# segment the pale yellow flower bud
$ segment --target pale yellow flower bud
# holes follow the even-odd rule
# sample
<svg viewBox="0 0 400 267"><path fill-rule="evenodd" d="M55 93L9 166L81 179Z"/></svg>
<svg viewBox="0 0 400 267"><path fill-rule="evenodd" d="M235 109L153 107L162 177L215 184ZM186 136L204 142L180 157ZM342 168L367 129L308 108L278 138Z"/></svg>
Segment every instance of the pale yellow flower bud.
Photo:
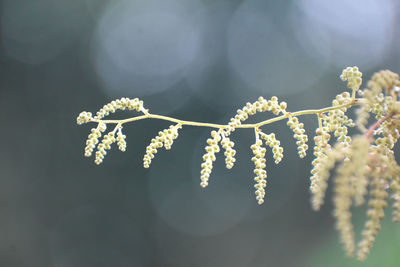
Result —
<svg viewBox="0 0 400 267"><path fill-rule="evenodd" d="M88 122L92 119L92 113L84 111L82 112L81 112L77 118L77 124L79 125L84 124Z"/></svg>
<svg viewBox="0 0 400 267"><path fill-rule="evenodd" d="M203 156L203 162L201 165L201 181L200 185L205 188L208 184L209 178L213 167L213 163L216 159L215 154L219 152L220 150L218 143L221 141L221 132L213 131L212 130L211 135L212 138L207 139L207 144L209 145L205 147L206 152ZM228 148L228 146L226 143L228 141L224 141ZM228 168L228 164L227 162L227 166ZM233 143L232 146L233 148ZM232 164L233 166L233 161Z"/></svg>
<svg viewBox="0 0 400 267"><path fill-rule="evenodd" d="M265 157L266 149L262 147L261 148L262 143L261 140L257 140L256 143L251 146L252 151L254 156L252 158L252 162L253 160L255 166L254 173L257 176L253 179L256 183L254 187L256 188L255 195L256 193L256 198L258 202L259 205L263 204L265 195L265 192L267 173L265 170L266 164L265 165L266 160Z"/></svg>
<svg viewBox="0 0 400 267"><path fill-rule="evenodd" d="M159 132L158 136L152 139L150 144L148 145L146 149L146 153L143 159L143 164L145 168L149 168L152 160L157 152L157 149L162 147L164 146L166 150L170 150L173 143L173 142L178 136L178 130L182 128L181 124L176 124L178 125L171 125L170 127Z"/></svg>

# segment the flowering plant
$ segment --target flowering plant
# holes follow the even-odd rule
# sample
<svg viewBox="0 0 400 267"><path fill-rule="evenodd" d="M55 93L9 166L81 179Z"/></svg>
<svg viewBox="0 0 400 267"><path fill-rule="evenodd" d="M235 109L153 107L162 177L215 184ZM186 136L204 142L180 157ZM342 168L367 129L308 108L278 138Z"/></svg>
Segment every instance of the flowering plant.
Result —
<svg viewBox="0 0 400 267"><path fill-rule="evenodd" d="M347 255L351 257L357 252L357 259L361 261L365 260L376 238L389 196L392 200L393 212L393 221L400 222L400 168L395 159L393 149L400 136L400 102L398 98L400 90L400 83L398 74L385 70L375 73L364 89L360 89L362 82L362 74L356 66L344 69L340 77L352 91L339 93L329 107L291 112L287 111L287 102L279 102L275 96L268 100L260 96L254 103L248 103L236 112L235 116L226 124L219 124L188 121L150 113L139 99L121 98L105 105L93 116L90 112L82 111L77 118L77 124L96 123L97 127L93 128L86 141L85 156L90 157L96 148L95 163L100 165L112 144L116 142L121 152L126 150L126 137L122 132L123 124L145 119L159 119L173 123L170 127L160 132L147 147L142 164L148 169L158 150L163 147L169 150L183 127L191 126L208 127L213 129L205 147L205 152L201 166L201 187L207 187L216 155L223 147L226 166L229 170L234 166L236 153L233 142L229 137L234 130L241 128L249 128L254 130L255 140L251 147L254 165L256 199L259 205L264 202L267 173L265 155L269 146L277 165L283 157L283 149L274 133L264 133L262 127L277 121L286 120L296 142L299 157L304 158L308 149L308 136L305 132L304 124L299 121L298 117L311 114L317 117L318 127L315 132L313 150L315 158L312 163L310 191L312 195L312 208L317 211L323 203L331 170L337 165L336 177L334 179L334 215L340 236ZM366 202L368 197L367 219L362 234L362 239L356 246L355 241L350 209L352 205L359 206ZM111 113L125 109L138 111L142 115L120 120L103 119ZM249 125L244 123L249 117L261 112L272 112L276 117ZM358 107L355 122L347 116L347 111L354 106ZM348 135L348 127L357 127L361 134L352 137ZM107 129L107 125L115 125L114 129L108 132L99 144L99 140Z"/></svg>

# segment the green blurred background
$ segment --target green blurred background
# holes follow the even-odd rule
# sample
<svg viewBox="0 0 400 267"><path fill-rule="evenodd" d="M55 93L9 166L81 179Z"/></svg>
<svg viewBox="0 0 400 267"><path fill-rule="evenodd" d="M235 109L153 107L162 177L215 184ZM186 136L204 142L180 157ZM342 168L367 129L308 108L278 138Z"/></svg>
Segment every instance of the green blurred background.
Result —
<svg viewBox="0 0 400 267"><path fill-rule="evenodd" d="M274 95L287 102L289 111L328 106L335 95L346 89L338 77L344 67L358 65L366 78L382 68L400 72L400 4L396 0L336 1L303 0L299 1L179 0L145 1L103 0L3 0L1 4L0 83L1 139L0 160L0 266L54 267L151 266L252 266L400 266L400 227L390 222L390 210L369 258L362 264L345 257L340 245L331 214L331 193L320 213L311 211L308 190L312 151L303 161L297 157L295 143L284 121L263 127L265 133L275 132L284 147L284 159L278 167L274 165L271 154L267 155L268 184L265 203L260 207L255 200L250 146L254 140L253 131L244 129L232 134L238 151L236 165L230 172L224 168L223 154L219 154L208 188L199 187L201 158L211 129L184 127L172 150L160 152L149 169L142 169L142 159L146 146L157 133L170 125L162 121L140 121L124 127L128 146L125 154L113 149L100 167L82 154L90 126L76 126L76 116L83 110L95 112L106 103L120 97L139 97L151 112L189 120L226 123L236 110L261 95L267 99ZM312 134L316 126L315 117L300 117L305 124L312 148ZM365 210L359 209L354 220L359 238ZM124 118L136 115L129 112L122 112L114 118ZM262 114L254 120L270 118L269 114Z"/></svg>

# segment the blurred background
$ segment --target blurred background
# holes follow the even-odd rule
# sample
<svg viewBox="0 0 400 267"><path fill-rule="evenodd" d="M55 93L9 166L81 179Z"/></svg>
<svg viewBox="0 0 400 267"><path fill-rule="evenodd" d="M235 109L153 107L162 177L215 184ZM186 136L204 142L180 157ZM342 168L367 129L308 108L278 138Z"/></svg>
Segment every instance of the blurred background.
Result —
<svg viewBox="0 0 400 267"><path fill-rule="evenodd" d="M263 127L265 133L275 132L284 147L284 159L278 167L274 165L271 153L267 154L268 183L265 203L260 207L255 200L250 146L254 140L253 131L245 129L236 131L232 136L238 150L236 166L230 171L225 169L223 155L219 153L208 188L199 187L200 166L205 144L210 132L207 128L184 127L171 151L160 151L148 170L141 167L145 148L152 138L170 124L164 121L148 120L125 125L128 150L123 154L114 147L100 167L83 156L85 141L92 125L76 126L76 116L84 110L94 113L106 103L120 97L139 97L151 112L194 121L225 123L248 101L254 101L259 95L268 98L274 95L287 102L289 111L328 106L335 95L347 89L338 76L344 67L358 65L366 78L382 68L400 72L400 4L394 0L277 1L249 0L165 0L161 1L87 0L3 0L0 6L0 121L2 128L0 132L0 266L56 267L149 266L252 266L400 266L400 228L387 219L367 261L361 264L344 256L332 218L331 193L320 213L310 209L308 191L312 152L303 160L298 158L292 134L283 121ZM316 124L314 116L302 116L310 137L309 147ZM361 208L354 213L358 239L364 220L365 210ZM124 111L113 118L127 118L136 114ZM269 114L262 114L251 121L269 118Z"/></svg>

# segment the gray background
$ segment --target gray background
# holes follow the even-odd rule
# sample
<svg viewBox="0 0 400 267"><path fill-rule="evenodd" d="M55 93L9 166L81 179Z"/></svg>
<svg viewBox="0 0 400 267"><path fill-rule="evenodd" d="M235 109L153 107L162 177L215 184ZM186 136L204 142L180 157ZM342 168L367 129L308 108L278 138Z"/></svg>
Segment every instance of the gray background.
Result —
<svg viewBox="0 0 400 267"><path fill-rule="evenodd" d="M261 95L268 99L274 95L287 102L289 111L328 106L335 95L347 89L338 76L344 67L358 65L366 78L384 67L399 73L400 63L399 1L313 1L208 1L36 0L8 0L1 3L0 84L0 141L0 266L58 266L253 266L359 266L357 262L344 258L331 215L331 193L320 213L310 209L308 191L312 152L304 159L298 159L294 140L284 121L262 127L265 133L275 132L284 147L284 158L278 167L274 165L271 153L267 151L267 184L265 204L258 206L255 200L250 146L255 139L251 129L238 130L232 136L238 150L236 166L231 170L225 170L223 156L219 154L207 189L199 187L201 159L210 128L184 127L171 151L159 151L149 170L142 168L144 149L158 131L170 126L166 121L148 120L126 125L127 151L123 154L114 147L100 167L83 156L85 141L91 126L76 126L76 117L83 110L95 112L106 103L120 97L139 97L152 113L205 122L226 123L236 110ZM388 217L371 255L363 266L399 266L400 230ZM312 148L312 137L316 124L315 116L300 117L305 124ZM355 213L358 237L364 218L363 208ZM134 112L121 112L112 118L135 116ZM252 122L271 118L270 114L260 114Z"/></svg>

